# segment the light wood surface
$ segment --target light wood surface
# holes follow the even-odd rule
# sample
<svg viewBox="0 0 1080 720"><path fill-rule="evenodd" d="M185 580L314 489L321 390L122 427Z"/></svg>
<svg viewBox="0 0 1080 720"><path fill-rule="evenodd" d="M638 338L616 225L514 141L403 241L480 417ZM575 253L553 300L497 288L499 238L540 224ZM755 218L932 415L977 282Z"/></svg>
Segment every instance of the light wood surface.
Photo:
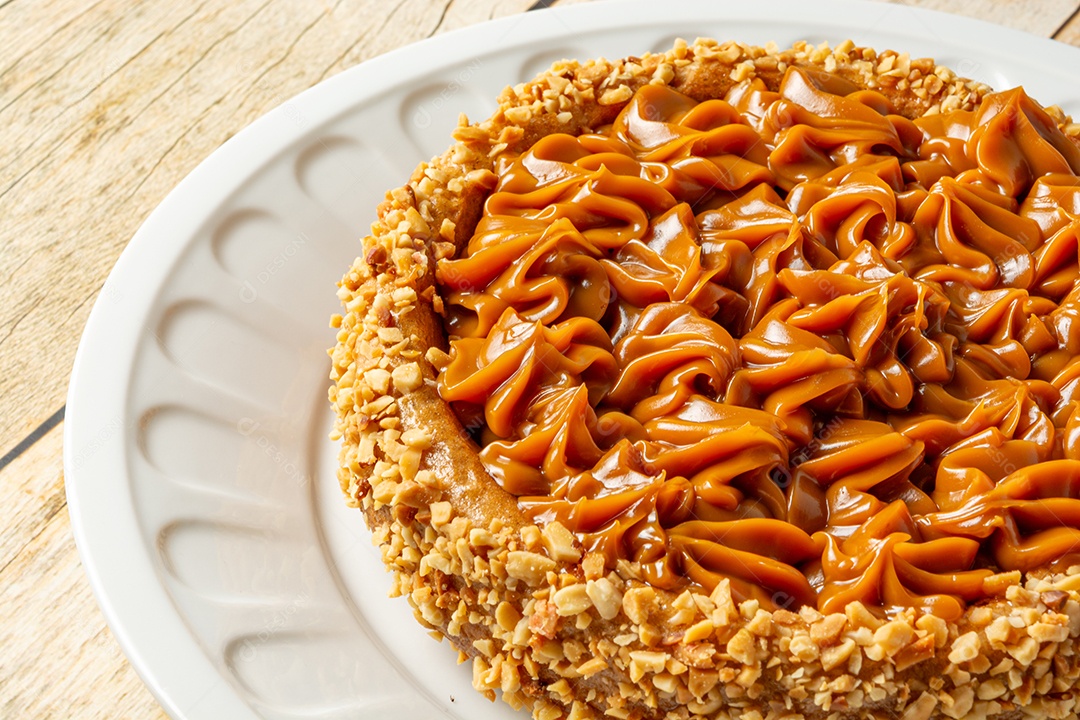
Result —
<svg viewBox="0 0 1080 720"><path fill-rule="evenodd" d="M119 650L93 598L73 544L65 501L61 460L64 400L78 338L110 268L141 222L177 182L224 141L267 110L326 77L383 52L446 30L527 10L534 0L299 0L176 3L167 1L78 3L70 0L0 0L0 288L0 564L0 718L161 718L165 715ZM1080 0L894 0L900 3L974 16L1080 46Z"/></svg>

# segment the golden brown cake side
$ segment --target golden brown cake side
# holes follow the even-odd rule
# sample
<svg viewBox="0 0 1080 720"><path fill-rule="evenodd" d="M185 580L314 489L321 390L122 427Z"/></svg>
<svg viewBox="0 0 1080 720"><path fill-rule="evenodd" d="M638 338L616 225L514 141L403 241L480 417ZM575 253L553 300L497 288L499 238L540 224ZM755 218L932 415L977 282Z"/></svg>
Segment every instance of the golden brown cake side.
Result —
<svg viewBox="0 0 1080 720"><path fill-rule="evenodd" d="M584 555L572 533L556 523L541 529L527 522L516 501L489 477L469 436L435 389L435 377L448 358L434 284L435 261L455 254L468 240L485 196L494 185L493 160L502 151L519 151L553 131L580 134L611 121L642 83L663 83L697 99L723 96L730 86L755 75L774 87L789 64L820 68L885 94L905 116L973 107L987 90L925 60L842 45L835 50L804 45L785 51L701 42L665 53L615 62L561 63L535 81L503 92L496 115L477 125L461 125L449 152L419 167L406 186L389 193L356 262L338 292L345 307L333 356L331 400L339 413L335 434L342 439L341 488L364 512L394 578L394 592L408 596L421 622L448 638L473 664L476 687L532 709L536 718L830 717L1068 717L1074 710L1073 688L1080 674L1075 642L1080 633L1080 567L1058 575L1021 579L1019 572L997 575L989 581L1000 599L970 608L957 624L909 610L885 622L856 602L844 614L823 615L814 609L766 611L753 600L736 606L725 582L709 595L698 589L674 595L641 582L629 562L608 572L601 557Z"/></svg>

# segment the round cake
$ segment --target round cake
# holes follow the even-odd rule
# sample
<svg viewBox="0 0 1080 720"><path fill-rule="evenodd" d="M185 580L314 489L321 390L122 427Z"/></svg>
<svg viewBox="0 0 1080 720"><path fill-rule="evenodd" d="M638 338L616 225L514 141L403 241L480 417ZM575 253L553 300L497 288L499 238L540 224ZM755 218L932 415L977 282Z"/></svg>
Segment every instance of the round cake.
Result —
<svg viewBox="0 0 1080 720"><path fill-rule="evenodd" d="M476 689L544 720L620 719L1077 717L1080 655L1080 126L1016 89L996 93L928 60L858 47L797 44L789 50L701 40L643 57L560 63L531 82L503 91L496 114L475 125L463 118L447 153L419 166L407 184L388 193L357 260L340 283L330 398L338 415L333 437L342 441L340 482L348 500L361 508L393 578L392 594L407 596L418 619L472 663Z"/></svg>

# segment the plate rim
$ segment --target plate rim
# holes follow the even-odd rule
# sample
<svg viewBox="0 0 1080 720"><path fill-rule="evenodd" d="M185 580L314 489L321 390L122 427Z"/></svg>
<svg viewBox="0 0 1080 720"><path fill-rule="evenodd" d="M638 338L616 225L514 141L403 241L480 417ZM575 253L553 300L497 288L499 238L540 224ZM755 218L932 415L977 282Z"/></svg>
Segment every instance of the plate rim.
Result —
<svg viewBox="0 0 1080 720"><path fill-rule="evenodd" d="M628 30L649 23L656 6L649 0L609 0L521 13L465 27L400 47L347 69L293 96L251 123L202 160L150 213L122 252L94 304L79 341L68 390L63 449L66 500L75 542L96 600L127 659L168 714L174 718L194 717L212 708L212 714L235 718L260 717L231 683L221 675L178 613L168 591L159 583L150 552L143 542L133 502L126 441L132 421L127 415L131 373L153 304L116 303L114 298L154 299L200 228L259 168L358 104L422 79L433 70L423 57L441 57L436 69L522 46L563 41L561 22L574 21L573 37L587 30ZM732 25L779 16L803 23L802 36L825 30L848 34L861 19L890 10L941 23L958 31L943 50L973 50L985 55L989 46L1009 66L1031 67L1031 55L1020 55L1021 47L1039 46L1040 63L1080 63L1080 49L992 23L926 9L861 0L777 0L767 9L730 0L684 0L666 9L664 22L731 21ZM287 123L290 107L303 106L307 123ZM144 580L131 590L130 576Z"/></svg>

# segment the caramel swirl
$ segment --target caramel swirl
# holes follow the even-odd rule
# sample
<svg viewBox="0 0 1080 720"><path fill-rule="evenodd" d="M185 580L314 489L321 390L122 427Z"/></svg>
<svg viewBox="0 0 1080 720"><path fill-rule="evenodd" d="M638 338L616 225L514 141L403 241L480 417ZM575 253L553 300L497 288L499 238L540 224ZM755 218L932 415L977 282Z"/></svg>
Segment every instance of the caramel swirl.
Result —
<svg viewBox="0 0 1080 720"><path fill-rule="evenodd" d="M724 98L697 102L662 84L642 86L610 125L578 137L549 134L523 153L497 159L498 182L466 247L436 270L452 357L438 377L439 390L481 445L480 456L496 481L540 524L560 521L611 566L628 559L649 583L673 590L690 583L710 589L727 578L734 596L775 608L811 605L832 613L857 600L886 612L909 607L953 619L992 591L991 574L1074 563L1080 554L1080 149L1021 88L987 97L978 108L910 120L895 112L886 97L825 73L790 67L775 91L756 79L734 86Z"/></svg>

